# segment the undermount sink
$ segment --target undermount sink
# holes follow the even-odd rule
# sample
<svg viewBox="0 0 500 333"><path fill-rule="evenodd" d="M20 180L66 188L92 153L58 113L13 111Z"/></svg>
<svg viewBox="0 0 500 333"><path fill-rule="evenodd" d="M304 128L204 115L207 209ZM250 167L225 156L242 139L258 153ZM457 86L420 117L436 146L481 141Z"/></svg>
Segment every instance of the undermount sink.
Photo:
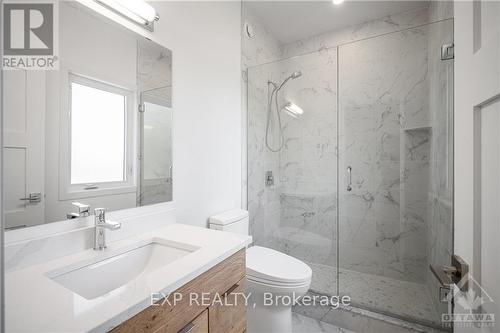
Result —
<svg viewBox="0 0 500 333"><path fill-rule="evenodd" d="M142 274L150 273L171 263L195 251L200 248L188 244L180 243L156 238L146 242L142 242L113 252L103 257L95 258L77 263L48 273L47 276L61 285L87 299L94 299L120 287Z"/></svg>

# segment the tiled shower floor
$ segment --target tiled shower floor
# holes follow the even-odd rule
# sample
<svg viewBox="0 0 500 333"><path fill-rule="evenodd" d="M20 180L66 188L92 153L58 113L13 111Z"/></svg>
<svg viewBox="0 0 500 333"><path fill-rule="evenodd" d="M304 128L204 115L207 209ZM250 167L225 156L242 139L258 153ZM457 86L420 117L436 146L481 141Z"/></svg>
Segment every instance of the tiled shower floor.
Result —
<svg viewBox="0 0 500 333"><path fill-rule="evenodd" d="M336 326L328 323L301 315L294 312L292 315L292 333L355 333L355 332L345 329Z"/></svg>
<svg viewBox="0 0 500 333"><path fill-rule="evenodd" d="M440 323L440 315L434 310L430 294L425 285L386 277L341 269L339 275L339 284L340 294L350 296L352 304L360 307L364 307L371 310L393 316L410 319L419 322ZM321 294L336 295L336 268L320 264L308 263L313 271L311 290L317 293Z"/></svg>

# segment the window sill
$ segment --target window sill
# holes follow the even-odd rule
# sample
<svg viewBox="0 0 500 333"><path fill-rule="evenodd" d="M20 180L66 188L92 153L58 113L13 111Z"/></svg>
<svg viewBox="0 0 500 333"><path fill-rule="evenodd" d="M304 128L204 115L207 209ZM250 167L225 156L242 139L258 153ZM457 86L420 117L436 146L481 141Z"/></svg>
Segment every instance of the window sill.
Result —
<svg viewBox="0 0 500 333"><path fill-rule="evenodd" d="M92 197L96 197L121 194L134 193L137 191L137 186L124 185L126 186L106 188L101 188L86 190L72 190L68 189L64 190L64 189L60 191L59 196L59 200L68 200L86 198Z"/></svg>

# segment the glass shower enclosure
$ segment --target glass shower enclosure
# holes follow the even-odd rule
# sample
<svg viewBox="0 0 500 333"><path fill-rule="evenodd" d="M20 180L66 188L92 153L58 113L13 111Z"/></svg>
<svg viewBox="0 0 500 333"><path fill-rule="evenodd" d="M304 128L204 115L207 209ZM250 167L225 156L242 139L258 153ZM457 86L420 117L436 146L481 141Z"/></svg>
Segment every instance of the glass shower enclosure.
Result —
<svg viewBox="0 0 500 333"><path fill-rule="evenodd" d="M447 265L452 249L452 232L453 148L452 136L453 60L441 60L441 45L453 43L453 20L443 20L438 22L348 43L248 68L247 77L248 206L251 232L256 244L273 248L298 258L309 264L313 271L311 292L328 295L350 295L353 305L389 315L433 326L439 326L442 312L447 308L439 301L437 284L429 269L430 264ZM269 101L269 82L280 83L295 71L301 71L301 77L287 82L278 95L278 111ZM266 127L270 127L269 140L275 147L280 140L279 125L283 134L283 148L276 153L265 147ZM301 115L291 116L279 109L291 102L304 110Z"/></svg>
<svg viewBox="0 0 500 333"><path fill-rule="evenodd" d="M170 87L161 87L141 92L140 97L141 102L140 123L140 166L138 202L140 206L164 202L172 201L172 184L173 180L172 169L172 110L170 106Z"/></svg>

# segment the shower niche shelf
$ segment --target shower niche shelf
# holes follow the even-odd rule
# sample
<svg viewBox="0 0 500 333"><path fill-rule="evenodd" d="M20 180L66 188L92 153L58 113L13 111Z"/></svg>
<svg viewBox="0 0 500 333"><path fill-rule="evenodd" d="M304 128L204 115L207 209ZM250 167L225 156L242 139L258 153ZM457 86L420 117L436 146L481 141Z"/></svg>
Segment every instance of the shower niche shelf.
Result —
<svg viewBox="0 0 500 333"><path fill-rule="evenodd" d="M428 130L428 131L432 130L432 126L417 126L413 127L403 128L402 131L407 132L411 131L415 131Z"/></svg>

